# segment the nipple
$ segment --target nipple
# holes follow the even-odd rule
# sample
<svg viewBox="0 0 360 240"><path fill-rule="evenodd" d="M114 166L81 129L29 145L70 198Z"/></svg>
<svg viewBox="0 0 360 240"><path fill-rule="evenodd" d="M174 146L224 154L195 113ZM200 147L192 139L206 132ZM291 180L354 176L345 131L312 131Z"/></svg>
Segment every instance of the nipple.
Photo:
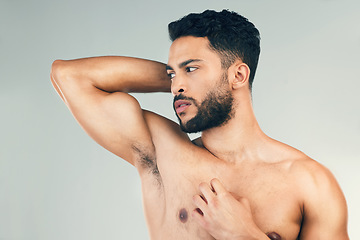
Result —
<svg viewBox="0 0 360 240"><path fill-rule="evenodd" d="M179 218L182 223L185 223L186 222L188 218L188 214L185 208L182 208L179 212Z"/></svg>
<svg viewBox="0 0 360 240"><path fill-rule="evenodd" d="M281 240L281 236L275 232L270 232L272 233L268 233L267 236L272 240Z"/></svg>

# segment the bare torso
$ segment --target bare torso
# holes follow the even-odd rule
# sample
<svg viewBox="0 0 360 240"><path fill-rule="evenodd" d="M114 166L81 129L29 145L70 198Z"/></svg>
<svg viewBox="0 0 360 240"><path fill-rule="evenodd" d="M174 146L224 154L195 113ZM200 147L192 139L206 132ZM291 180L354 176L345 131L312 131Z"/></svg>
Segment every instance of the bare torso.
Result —
<svg viewBox="0 0 360 240"><path fill-rule="evenodd" d="M293 162L301 157L305 158L305 155L284 144L276 143L286 153L281 155L292 156L292 159L270 159L266 162L262 161L254 163L245 162L237 164L219 159L202 147L195 144L184 138L169 139L157 148L156 155L158 174L148 170L140 171L142 183L145 213L149 228L151 239L214 239L193 220L191 212L196 208L192 201L192 197L199 192L198 186L202 182L209 183L211 179L218 178L235 198L240 197L246 197L250 202L253 215L256 223L264 233L276 232L284 239L297 239L300 231L302 219L302 208L301 197L297 187L298 181L292 175L291 170Z"/></svg>
<svg viewBox="0 0 360 240"><path fill-rule="evenodd" d="M170 83L163 64L146 60L123 57L101 57L67 61L54 61L51 77L54 87L71 110L77 120L92 138L102 146L136 167L141 179L145 214L151 239L155 240L182 239L222 239L235 234L238 239L249 239L249 236L264 240L269 233L277 233L283 240L308 239L349 239L347 233L347 211L346 202L340 188L332 174L324 167L297 150L266 136L258 126L253 113L247 86L241 87L246 93L238 95L239 101L244 106L237 106L240 112L223 127L209 129L203 132L202 139L193 143L177 124L161 116L141 109L136 99L124 92L130 90L136 92L170 91ZM173 66L182 66L183 60L200 58L192 55L195 50L202 49L199 54L207 59L217 58L208 66L204 63L206 76L198 77L196 81L187 81L189 96L205 93L210 86L207 80L216 75L213 70L220 67L220 60L203 43L202 48L192 43L200 41L195 39L179 47ZM177 67L177 75L187 79L197 76L200 71L193 75L185 69ZM196 112L196 107L187 104L188 111L182 118L188 121ZM177 89L184 91L184 87L178 80L171 91L178 93ZM213 201L206 202L206 193L210 199L216 198L218 207L214 207ZM203 215L193 211L198 208L209 211ZM227 218L210 217L213 212L219 216L231 216ZM211 182L214 191L208 187ZM218 188L213 187L216 181ZM207 192L203 192L206 185Z"/></svg>

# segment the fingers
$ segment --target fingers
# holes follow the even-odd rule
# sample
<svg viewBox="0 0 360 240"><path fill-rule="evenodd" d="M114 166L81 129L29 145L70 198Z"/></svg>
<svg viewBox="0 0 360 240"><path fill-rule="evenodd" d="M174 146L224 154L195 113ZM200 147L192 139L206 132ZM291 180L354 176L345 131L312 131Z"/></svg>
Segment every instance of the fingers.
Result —
<svg viewBox="0 0 360 240"><path fill-rule="evenodd" d="M202 210L206 207L208 203L213 201L216 197L216 196L221 194L228 193L228 192L220 181L219 179L215 178L210 181L210 185L204 182L200 183L199 186L200 194L194 196L193 200L196 206Z"/></svg>
<svg viewBox="0 0 360 240"><path fill-rule="evenodd" d="M212 197L221 193L227 192L227 191L219 179L215 178L210 181L210 185L209 185L206 183L200 183L199 188L199 189L206 199L208 199Z"/></svg>
<svg viewBox="0 0 360 240"><path fill-rule="evenodd" d="M205 198L200 195L196 195L193 197L193 201L196 207L193 211L192 213L192 217L202 226L204 226L205 222L206 222L204 218L204 213L207 209L207 203L205 199Z"/></svg>
<svg viewBox="0 0 360 240"><path fill-rule="evenodd" d="M215 178L210 181L210 185L204 182L199 184L199 189L201 194L193 196L193 200L194 204L203 212L206 212L207 206L210 201L211 204L218 194L221 194L227 192L223 185L222 184L218 179Z"/></svg>
<svg viewBox="0 0 360 240"><path fill-rule="evenodd" d="M198 209L194 209L192 213L192 215L193 219L199 223L200 225L201 226L205 228L206 224L206 218L205 220L204 215L201 210L197 208Z"/></svg>
<svg viewBox="0 0 360 240"><path fill-rule="evenodd" d="M209 185L205 183L201 183L199 186L199 191L200 189L201 194L200 194L193 196L193 201L195 205L197 208L194 210L193 215L198 218L201 218L207 211L208 206L207 206L209 199L211 202L211 200L215 195L213 191L211 190Z"/></svg>
<svg viewBox="0 0 360 240"><path fill-rule="evenodd" d="M207 203L205 199L199 195L196 195L193 197L193 201L196 207L200 209L202 212L199 214L203 215L203 211L207 208Z"/></svg>
<svg viewBox="0 0 360 240"><path fill-rule="evenodd" d="M210 200L215 196L215 192L212 189L209 184L203 182L199 184L199 189L202 195L204 196L205 200L205 201L209 202L209 200Z"/></svg>
<svg viewBox="0 0 360 240"><path fill-rule="evenodd" d="M212 188L217 195L220 194L227 192L227 191L223 185L220 181L219 179L215 178L210 181L210 184Z"/></svg>

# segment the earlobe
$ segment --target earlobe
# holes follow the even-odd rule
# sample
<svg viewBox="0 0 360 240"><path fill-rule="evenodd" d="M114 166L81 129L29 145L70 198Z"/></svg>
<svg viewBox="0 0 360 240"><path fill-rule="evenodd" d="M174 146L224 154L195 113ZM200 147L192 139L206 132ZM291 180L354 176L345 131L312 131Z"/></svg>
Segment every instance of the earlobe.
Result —
<svg viewBox="0 0 360 240"><path fill-rule="evenodd" d="M249 76L250 74L250 70L247 64L243 63L244 62L240 62L236 64L235 63L234 67L232 87L234 89L238 89L246 85L248 85Z"/></svg>

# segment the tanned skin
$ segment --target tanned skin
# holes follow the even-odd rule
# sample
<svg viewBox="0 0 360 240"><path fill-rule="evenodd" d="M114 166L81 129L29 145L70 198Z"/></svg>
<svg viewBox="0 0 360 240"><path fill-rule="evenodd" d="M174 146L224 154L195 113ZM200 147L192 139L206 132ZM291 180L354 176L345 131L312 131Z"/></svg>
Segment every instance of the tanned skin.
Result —
<svg viewBox="0 0 360 240"><path fill-rule="evenodd" d="M207 38L189 37L176 39L170 48L168 64L141 59L125 57L99 57L65 61L59 59L53 63L51 77L54 87L85 131L102 146L133 165L138 170L141 180L144 206L150 237L155 240L182 239L238 239L266 239L280 237L287 240L302 239L335 240L347 240L347 210L345 198L337 182L329 170L296 149L270 138L260 129L253 112L249 82L250 68L240 60L235 61L228 69L223 69L218 54L210 49ZM177 123L149 111L142 110L138 101L127 92L170 92L175 96L181 94L194 99L200 104L210 90L223 90L230 90L234 99L232 118L223 125L203 131L201 137L193 141L182 131ZM190 101L185 105L177 106L178 115L182 123L186 123L197 114L197 107ZM219 82L225 70L227 74L226 84L219 89Z"/></svg>

